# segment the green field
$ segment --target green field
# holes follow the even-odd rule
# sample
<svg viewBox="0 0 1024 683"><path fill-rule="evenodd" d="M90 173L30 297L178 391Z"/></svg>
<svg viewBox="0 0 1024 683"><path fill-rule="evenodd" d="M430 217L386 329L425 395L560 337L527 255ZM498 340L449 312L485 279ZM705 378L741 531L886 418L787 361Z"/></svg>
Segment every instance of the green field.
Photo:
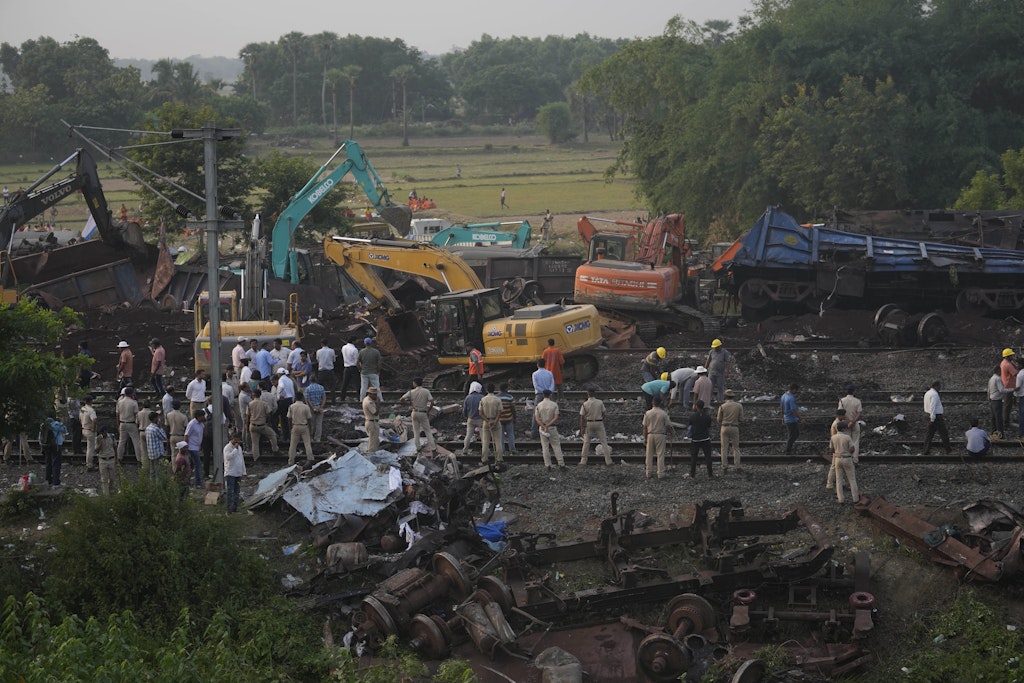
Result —
<svg viewBox="0 0 1024 683"><path fill-rule="evenodd" d="M575 217L584 213L618 218L631 217L645 211L633 195L634 185L628 178L605 182L604 171L613 162L621 144L605 141L552 146L539 136L411 138L409 147L402 147L398 138L374 138L358 140L397 204L403 203L414 188L420 197L434 198L438 208L421 215L446 217L458 221L476 222L528 220L537 227L546 208L556 214L555 229L560 248L575 246ZM291 155L303 156L320 165L335 151L329 141L318 144L290 139L285 143L266 136L251 143L250 153L257 156L275 150ZM139 201L131 183L121 178L115 164L97 159L105 192L114 217L123 202L133 215ZM46 222L60 229L79 230L88 218L87 207L79 194L60 202L55 222L50 216L38 217L32 223ZM6 185L13 192L38 180L53 165L29 164L0 166L0 186ZM348 202L358 212L367 205L364 195L356 194ZM506 189L509 209L501 212L499 197L502 186ZM71 163L48 182L65 177L74 168ZM174 226L181 221L168 209L168 225ZM461 167L461 178L456 178L455 166Z"/></svg>

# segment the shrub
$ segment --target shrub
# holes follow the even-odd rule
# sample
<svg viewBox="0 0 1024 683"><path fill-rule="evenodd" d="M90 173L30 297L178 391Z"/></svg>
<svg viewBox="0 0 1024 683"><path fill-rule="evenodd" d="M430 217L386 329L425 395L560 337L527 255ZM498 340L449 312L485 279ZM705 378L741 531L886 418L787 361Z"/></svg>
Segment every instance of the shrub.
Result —
<svg viewBox="0 0 1024 683"><path fill-rule="evenodd" d="M55 551L46 584L47 596L68 614L103 617L130 609L147 625L171 627L184 607L202 619L210 617L219 606L235 602L252 604L270 593L271 583L265 566L253 552L237 544L237 528L232 519L203 513L193 500L180 498L177 488L168 482L152 483L145 478L136 485L126 485L116 497L76 498L51 538Z"/></svg>

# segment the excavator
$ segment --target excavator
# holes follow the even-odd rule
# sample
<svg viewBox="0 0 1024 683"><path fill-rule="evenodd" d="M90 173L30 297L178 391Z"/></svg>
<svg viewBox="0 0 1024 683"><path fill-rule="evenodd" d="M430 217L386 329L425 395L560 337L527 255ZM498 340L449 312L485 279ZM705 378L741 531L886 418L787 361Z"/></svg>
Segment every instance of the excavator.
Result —
<svg viewBox="0 0 1024 683"><path fill-rule="evenodd" d="M375 267L430 279L442 283L451 292L432 297L428 303L429 331L442 366L463 366L466 362L469 343L484 351L487 363L505 367L517 364L534 364L546 347L548 339L553 339L566 356L565 376L580 382L597 374L597 360L586 353L601 344L600 322L596 309L590 305L549 304L528 306L512 311L499 288L484 288L473 270L455 255L432 244L399 240L374 240L334 237L324 241L324 252L328 260L342 267L371 300L370 310L378 310L378 337L382 348L409 347L415 335L426 338L415 315L403 308L375 271ZM426 378L436 388L457 386L461 378L457 371L448 371Z"/></svg>
<svg viewBox="0 0 1024 683"><path fill-rule="evenodd" d="M494 222L459 225L453 225L442 230L433 235L430 240L433 244L447 248L461 247L498 246L522 250L530 247L532 229L528 221L518 222ZM517 226L510 231L507 226Z"/></svg>
<svg viewBox="0 0 1024 683"><path fill-rule="evenodd" d="M77 191L82 192L103 243L120 250L127 249L133 253L145 253L147 246L137 223L115 223L107 204L95 162L86 150L80 148L52 168L29 187L14 194L7 205L0 209L0 300L7 303L17 301L17 285L15 269L9 255L15 232L19 226L23 225ZM47 185L42 185L73 161L76 169L67 177Z"/></svg>
<svg viewBox="0 0 1024 683"><path fill-rule="evenodd" d="M304 217L350 172L382 218L396 228L401 235L407 232L411 223L412 213L408 206L396 205L391 199L382 181L358 143L347 139L294 196L280 215L273 228L271 263L275 277L287 280L296 285L299 281L299 267L294 246L294 235ZM328 167L344 150L347 159L328 172Z"/></svg>
<svg viewBox="0 0 1024 683"><path fill-rule="evenodd" d="M716 328L715 319L682 302L695 299L693 281L689 276L686 260L691 253L686 241L684 216L677 214L657 216L645 225L616 221L607 221L632 228L627 231L598 231L593 224L594 218L585 216L578 220L578 230L588 248L588 260L579 266L575 275L574 300L614 311L626 311L640 320L639 333L647 342L658 322L699 332Z"/></svg>

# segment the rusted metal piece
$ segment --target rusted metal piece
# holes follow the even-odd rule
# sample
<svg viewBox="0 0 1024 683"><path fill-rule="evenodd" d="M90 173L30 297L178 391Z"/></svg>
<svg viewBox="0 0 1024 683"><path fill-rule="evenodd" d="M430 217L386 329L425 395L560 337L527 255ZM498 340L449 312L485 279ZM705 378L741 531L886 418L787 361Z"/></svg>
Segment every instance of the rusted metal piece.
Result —
<svg viewBox="0 0 1024 683"><path fill-rule="evenodd" d="M962 580L977 580L997 582L1009 576L1019 574L1022 567L1022 539L1024 535L1024 528L1016 526L1010 537L991 553L969 545L950 534L949 527L938 527L911 514L890 503L880 496L873 499L863 495L855 507L859 512L872 518L887 531L934 561L954 568L956 575Z"/></svg>
<svg viewBox="0 0 1024 683"><path fill-rule="evenodd" d="M682 643L669 635L661 634L654 634L645 638L641 642L636 655L638 666L647 676L650 680L656 683L667 683L678 680L686 672L691 660L689 651Z"/></svg>

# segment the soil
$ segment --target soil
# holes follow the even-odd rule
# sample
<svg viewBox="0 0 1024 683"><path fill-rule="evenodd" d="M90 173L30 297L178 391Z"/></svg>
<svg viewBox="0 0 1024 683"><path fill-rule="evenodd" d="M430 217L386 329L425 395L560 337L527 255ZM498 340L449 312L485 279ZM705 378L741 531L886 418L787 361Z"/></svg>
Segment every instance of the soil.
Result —
<svg viewBox="0 0 1024 683"><path fill-rule="evenodd" d="M847 383L856 382L859 392L892 392L893 407L866 411L861 461L857 473L861 492L908 508L934 522L960 522L959 509L964 503L987 497L1012 502L1019 496L1019 449L1003 446L998 460L950 464L885 464L871 460L880 453L917 453L924 429L920 398L933 380L941 379L946 391L982 391L1003 347L1020 347L1022 327L1019 322L946 315L950 333L947 348L817 352L812 345L837 340L874 341L871 312L832 311L819 316L781 317L727 329L717 336L735 350L741 375L730 377L729 384L750 407L740 435L744 441L781 440L785 434L777 414L778 396L791 381L802 383L801 400L809 403L800 450L806 458L788 465L753 464L723 472L715 455L714 478L699 470L696 479L689 479L685 444L673 445L667 479L646 480L641 464L602 465L593 454L587 467L577 467L579 442L574 436L579 405L563 405L561 428L568 470L548 472L539 462L512 466L500 476L500 495L513 532L551 532L563 540L596 533L601 520L611 515L610 494L618 493L618 510L641 510L657 524L673 524L693 502L740 499L748 517L777 516L794 503L803 504L821 523L834 544L838 561L847 563L858 549L872 553L872 588L880 614L871 645L880 667L890 672L900 653L900 638L910 624L943 607L957 587L952 572L908 551L824 488L826 436L834 403ZM182 314L139 308L87 313L82 328L73 330L63 350L71 355L81 340L88 340L96 358L97 386L113 388L117 341L126 339L136 353L136 379L147 377L149 354L145 343L157 336L167 348L172 383L182 386L191 376L191 321ZM247 514L248 536L266 539L258 544L278 572L310 579L319 564L306 553L283 556L280 548L310 538L308 525L277 508ZM639 382L637 366L644 351L612 356L592 383L603 391L621 391L622 398L608 400L608 433L636 439L642 408L635 399ZM389 410L412 376L437 369L432 360L419 357L391 357L383 380L385 407ZM670 359L673 367L693 366L701 362L712 336L676 333L658 340L671 349L692 349ZM946 410L952 438L960 441L971 417L979 417L987 427L988 408L980 398L976 404L951 404ZM1001 604L1011 624L1024 617L1024 603L1018 591L1000 586L987 589L987 596ZM99 479L78 462L64 465L64 488L96 493ZM329 413L324 432L348 444L361 436L335 405ZM43 466L11 466L0 468L0 487L12 487L20 475L32 471L42 480ZM445 415L433 422L442 438L460 438L465 427L456 415ZM318 349L321 335L346 323L328 320L305 340L305 348ZM245 492L277 466L250 463ZM888 424L898 413L906 417L901 431L875 435L871 429ZM316 449L321 456L338 449L327 442ZM126 477L138 476L134 464L126 465ZM673 421L682 422L683 414L673 407ZM779 453L778 444L761 452ZM753 447L743 454L756 457Z"/></svg>

